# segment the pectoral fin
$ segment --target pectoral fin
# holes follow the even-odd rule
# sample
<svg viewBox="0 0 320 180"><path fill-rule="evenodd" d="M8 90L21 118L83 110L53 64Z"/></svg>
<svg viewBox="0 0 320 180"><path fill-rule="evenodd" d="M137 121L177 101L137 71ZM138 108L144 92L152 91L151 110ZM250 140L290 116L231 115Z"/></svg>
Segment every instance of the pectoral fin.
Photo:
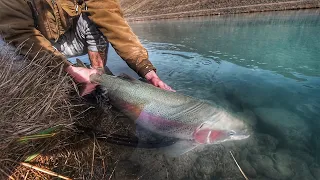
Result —
<svg viewBox="0 0 320 180"><path fill-rule="evenodd" d="M191 140L180 140L173 144L173 145L162 148L160 148L160 151L164 154L170 157L177 157L188 152L192 150L201 144L195 142Z"/></svg>
<svg viewBox="0 0 320 180"><path fill-rule="evenodd" d="M94 91L97 85L95 84L84 84L84 85L79 87L80 96L84 96L89 94L93 91Z"/></svg>

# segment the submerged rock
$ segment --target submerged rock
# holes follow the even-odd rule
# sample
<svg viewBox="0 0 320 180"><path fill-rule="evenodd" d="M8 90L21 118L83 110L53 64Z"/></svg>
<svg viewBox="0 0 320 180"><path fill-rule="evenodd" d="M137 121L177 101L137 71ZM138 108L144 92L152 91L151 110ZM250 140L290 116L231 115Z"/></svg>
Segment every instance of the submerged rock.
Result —
<svg viewBox="0 0 320 180"><path fill-rule="evenodd" d="M293 113L283 109L267 108L256 108L255 111L259 118L259 123L261 123L261 127L266 131L270 132L271 135L273 135L281 140L283 145L288 145L286 146L302 149L306 149L306 145L307 145L311 137L311 133L308 126L304 120L297 115Z"/></svg>
<svg viewBox="0 0 320 180"><path fill-rule="evenodd" d="M316 163L320 164L320 135L319 133L317 134L314 133L312 137L311 143L313 147L314 154Z"/></svg>
<svg viewBox="0 0 320 180"><path fill-rule="evenodd" d="M283 177L288 178L292 177L293 173L292 169L291 168L291 163L292 159L288 151L284 150L280 150L282 151L278 151L271 156L273 156L274 164L275 164L274 166L275 168Z"/></svg>
<svg viewBox="0 0 320 180"><path fill-rule="evenodd" d="M308 99L305 101L309 103L300 104L296 105L296 110L300 113L309 118L312 120L315 117L319 116L320 110L320 102L318 102L312 98ZM319 128L320 126L320 122L316 120L314 122Z"/></svg>
<svg viewBox="0 0 320 180"><path fill-rule="evenodd" d="M248 139L247 146L247 148L250 152L252 154L263 154L266 152L271 152L275 151L278 145L278 140L270 135L257 133Z"/></svg>
<svg viewBox="0 0 320 180"><path fill-rule="evenodd" d="M231 156L228 149L227 149L222 146L211 146L213 147L206 148L205 151L201 152L198 157L194 163L192 168L187 179L195 179L193 180L200 179L204 180L221 179L243 179L243 178L235 163L231 157ZM236 154L239 154L235 151L234 154L237 158Z"/></svg>
<svg viewBox="0 0 320 180"><path fill-rule="evenodd" d="M274 168L274 164L273 160L269 157L265 155L250 155L249 157L249 161L250 161L253 168L259 173L269 178L275 179L278 180L284 179L284 177L282 177L278 171Z"/></svg>
<svg viewBox="0 0 320 180"><path fill-rule="evenodd" d="M302 163L300 166L299 171L296 171L296 173L294 177L293 176L292 180L316 180L311 173L308 167L305 163Z"/></svg>
<svg viewBox="0 0 320 180"><path fill-rule="evenodd" d="M117 167L118 167L115 172L115 175L116 179L136 179L138 178L138 174L140 171L140 164L137 164L139 163L128 160L122 160L117 163Z"/></svg>
<svg viewBox="0 0 320 180"><path fill-rule="evenodd" d="M257 173L256 171L252 166L247 160L243 160L239 162L239 164L242 169L246 175L250 177L255 178L257 177Z"/></svg>
<svg viewBox="0 0 320 180"><path fill-rule="evenodd" d="M292 178L294 174L294 169L292 169L292 158L290 150L286 150L282 149L284 150L279 150L273 153L271 152L264 152L267 154L249 154L248 157L248 161L257 173L257 175L262 175L270 179L272 179L283 180ZM244 164L245 168L246 164Z"/></svg>
<svg viewBox="0 0 320 180"><path fill-rule="evenodd" d="M320 180L320 167L311 167L310 170L311 173L316 180Z"/></svg>
<svg viewBox="0 0 320 180"><path fill-rule="evenodd" d="M247 148L245 148L241 151L240 152L240 159L243 160L247 160L247 158L249 151Z"/></svg>
<svg viewBox="0 0 320 180"><path fill-rule="evenodd" d="M306 152L297 150L293 150L295 151L292 151L291 155L297 159L297 158L299 159L308 165L310 165L314 163L315 163L315 158L310 154Z"/></svg>

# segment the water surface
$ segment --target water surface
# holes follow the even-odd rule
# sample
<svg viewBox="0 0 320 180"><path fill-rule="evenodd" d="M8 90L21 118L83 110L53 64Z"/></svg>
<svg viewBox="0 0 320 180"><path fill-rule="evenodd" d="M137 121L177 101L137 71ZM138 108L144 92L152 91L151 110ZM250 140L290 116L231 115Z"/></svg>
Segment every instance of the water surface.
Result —
<svg viewBox="0 0 320 180"><path fill-rule="evenodd" d="M320 179L320 119L320 19L318 10L261 13L172 20L151 21L131 23L132 28L149 52L150 59L157 68L159 76L167 83L179 92L219 104L237 113L247 114L252 120L255 131L254 140L244 148L236 149L237 157L251 179ZM243 177L227 175L227 172L217 168L216 163L224 160L212 160L209 164L207 158L212 156L207 152L212 150L208 149L198 153L191 167L180 167L183 161L174 166L175 171L188 170L184 174L166 170L172 179L178 179L183 177L187 179L206 179L225 178L238 179ZM109 66L116 74L122 72L133 74L112 49L109 54ZM165 179L159 174L155 173L154 177ZM229 163L227 168L231 168Z"/></svg>

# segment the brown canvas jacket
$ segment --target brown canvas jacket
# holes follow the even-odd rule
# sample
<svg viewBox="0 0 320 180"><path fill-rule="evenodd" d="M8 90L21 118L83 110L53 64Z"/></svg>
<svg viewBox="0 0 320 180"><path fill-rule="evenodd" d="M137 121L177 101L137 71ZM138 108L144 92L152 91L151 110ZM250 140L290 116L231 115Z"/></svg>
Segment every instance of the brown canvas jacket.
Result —
<svg viewBox="0 0 320 180"><path fill-rule="evenodd" d="M125 20L119 4L117 0L86 0L82 2L78 0L14 0L10 1L6 0L0 0L0 35L6 40L16 46L22 45L22 53L25 54L29 51L29 57L33 58L38 52L40 57L46 53L54 53L56 62L63 62L70 64L63 55L52 47L51 42L55 41L70 28L74 23L76 18L82 13L86 13L113 46L120 57L126 61L128 65L140 75L143 76L150 71L155 69L149 60L147 51L142 45ZM32 5L30 9L30 2Z"/></svg>

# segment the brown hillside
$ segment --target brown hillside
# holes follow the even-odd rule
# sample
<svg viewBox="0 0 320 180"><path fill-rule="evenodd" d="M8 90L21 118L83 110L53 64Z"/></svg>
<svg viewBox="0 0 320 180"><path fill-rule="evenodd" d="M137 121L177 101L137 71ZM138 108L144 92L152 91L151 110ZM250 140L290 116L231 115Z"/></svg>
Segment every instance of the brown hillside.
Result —
<svg viewBox="0 0 320 180"><path fill-rule="evenodd" d="M293 9L310 8L315 8L320 6L319 0L300 0L296 1L284 0L200 0L168 0L164 1L154 0L120 0L121 5L123 9L125 16L130 19L130 18L147 17L147 19L171 18L176 17L196 16L217 14L230 13L254 12L256 11L279 10Z"/></svg>

